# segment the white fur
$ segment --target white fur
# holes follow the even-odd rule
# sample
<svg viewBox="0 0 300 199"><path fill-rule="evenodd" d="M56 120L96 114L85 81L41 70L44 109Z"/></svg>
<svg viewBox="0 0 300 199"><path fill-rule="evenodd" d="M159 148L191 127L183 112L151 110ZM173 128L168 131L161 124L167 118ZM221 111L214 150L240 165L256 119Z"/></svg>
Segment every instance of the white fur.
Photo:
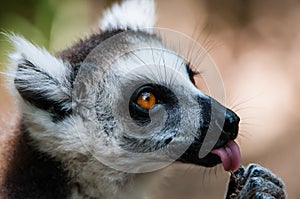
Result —
<svg viewBox="0 0 300 199"><path fill-rule="evenodd" d="M120 4L114 4L111 9L105 11L102 19L100 22L100 29L104 31L109 31L119 29L125 30L129 29L134 30L143 30L151 33L150 29L146 30L143 28L153 28L155 23L155 5L154 0L125 0Z"/></svg>

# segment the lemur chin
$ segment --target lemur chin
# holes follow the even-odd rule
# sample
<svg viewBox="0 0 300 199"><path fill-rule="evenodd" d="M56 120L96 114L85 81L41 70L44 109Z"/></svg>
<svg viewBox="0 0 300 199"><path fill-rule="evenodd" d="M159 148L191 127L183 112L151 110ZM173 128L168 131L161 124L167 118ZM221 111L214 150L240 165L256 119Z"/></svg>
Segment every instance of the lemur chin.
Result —
<svg viewBox="0 0 300 199"><path fill-rule="evenodd" d="M240 167L241 157L239 148L235 141L238 135L240 118L235 113L204 93L195 86L196 67L188 59L168 48L154 28L155 17L154 0L128 0L116 5L105 12L100 24L99 32L54 55L32 44L20 36L12 35L8 36L15 50L9 57L11 62L8 72L10 90L14 94L23 113L21 129L22 135L15 158L22 166L13 165L1 190L3 196L9 198L122 198L122 192L128 183L134 180L136 175L165 167L175 161L207 167L212 167L221 163L226 171L233 171L226 198L284 198L284 186L280 179L268 170L257 165L251 165L247 168ZM211 132L219 132L215 138L207 139Z"/></svg>

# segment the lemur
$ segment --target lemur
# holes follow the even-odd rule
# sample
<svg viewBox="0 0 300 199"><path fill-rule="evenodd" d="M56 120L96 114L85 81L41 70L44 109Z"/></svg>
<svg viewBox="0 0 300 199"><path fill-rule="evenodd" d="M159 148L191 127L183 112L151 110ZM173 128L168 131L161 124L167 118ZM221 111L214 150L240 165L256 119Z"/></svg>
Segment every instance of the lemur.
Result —
<svg viewBox="0 0 300 199"><path fill-rule="evenodd" d="M119 4L117 3L105 12L100 24L100 31L85 39L81 40L70 48L57 53L55 56L31 43L20 36L14 35L7 36L16 50L9 56L11 63L7 73L9 81L9 88L15 96L22 111L21 140L14 158L18 164L12 166L0 191L2 198L16 199L23 198L122 198L122 191L141 173L163 168L174 161L206 167L212 167L222 163L225 170L231 172L226 198L236 199L257 198L285 198L284 183L268 169L252 163L246 168L240 166L241 157L238 145L234 140L238 137L239 116L204 93L196 87L194 77L196 73L187 57L183 57L169 49L158 34L153 30L155 19L155 4L153 0L125 0ZM215 141L206 140L210 127L220 133ZM201 147L208 143L205 156L200 156Z"/></svg>

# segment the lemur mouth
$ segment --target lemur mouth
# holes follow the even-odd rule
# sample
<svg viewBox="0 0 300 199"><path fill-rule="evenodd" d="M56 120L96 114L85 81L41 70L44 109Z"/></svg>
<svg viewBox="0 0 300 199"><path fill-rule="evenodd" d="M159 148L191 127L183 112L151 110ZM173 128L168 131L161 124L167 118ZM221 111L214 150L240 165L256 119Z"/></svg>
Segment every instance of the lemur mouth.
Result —
<svg viewBox="0 0 300 199"><path fill-rule="evenodd" d="M217 165L218 164L222 163L224 170L229 171L235 171L239 168L241 160L241 156L240 152L239 147L234 140L229 140L223 147L215 148L207 155L203 158L199 158L199 147L196 147L192 146L188 148L188 150L177 160L186 163L190 163L202 166L208 167L212 167Z"/></svg>
<svg viewBox="0 0 300 199"><path fill-rule="evenodd" d="M212 167L218 164L222 163L225 171L234 171L238 169L240 165L241 160L241 156L239 147L234 140L235 140L238 134L238 130L239 118L232 110L226 109L226 113L225 122L220 136L217 142L210 153L203 158L199 158L199 151L204 140L204 137L195 138L194 142L190 146L185 152L178 160L185 163L190 163L207 167ZM201 129L201 135L206 134L207 128Z"/></svg>

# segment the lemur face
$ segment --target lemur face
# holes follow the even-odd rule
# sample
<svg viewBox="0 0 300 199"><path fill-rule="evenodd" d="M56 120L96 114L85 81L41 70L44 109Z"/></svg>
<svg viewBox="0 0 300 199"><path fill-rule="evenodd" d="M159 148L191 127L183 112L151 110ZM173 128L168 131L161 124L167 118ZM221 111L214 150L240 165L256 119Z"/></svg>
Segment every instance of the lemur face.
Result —
<svg viewBox="0 0 300 199"><path fill-rule="evenodd" d="M116 6L106 13L100 27L102 32L91 37L54 57L44 50L39 49L20 37L12 36L11 40L17 50L11 57L17 71L12 72L14 85L20 97L24 114L24 123L27 127L34 142L40 150L49 154L64 162L98 160L98 164L102 164L115 169L130 172L140 172L158 169L174 161L179 161L209 167L214 166L222 162L225 170L236 170L240 162L240 156L238 147L233 140L237 137L238 132L239 116L196 88L194 77L197 73L189 60L166 46L158 35L151 29L143 27L153 27L153 1L143 1L141 12L146 15L142 23L129 15L124 18L122 13L129 13L132 4L139 4L138 1L125 1L122 5Z"/></svg>

